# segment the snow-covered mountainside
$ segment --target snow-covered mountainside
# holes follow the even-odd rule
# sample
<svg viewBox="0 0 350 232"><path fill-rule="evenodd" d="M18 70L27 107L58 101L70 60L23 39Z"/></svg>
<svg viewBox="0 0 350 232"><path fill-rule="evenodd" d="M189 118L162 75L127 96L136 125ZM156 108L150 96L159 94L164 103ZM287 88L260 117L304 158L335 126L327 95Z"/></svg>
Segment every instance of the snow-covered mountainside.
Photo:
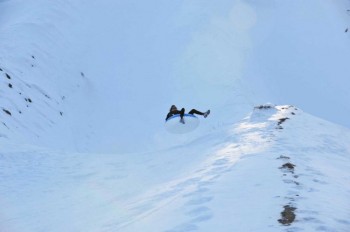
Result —
<svg viewBox="0 0 350 232"><path fill-rule="evenodd" d="M1 85L0 116L1 139L7 138L31 144L72 151L105 152L132 152L149 151L183 143L225 123L233 123L243 117L256 105L267 102L296 105L308 112L349 128L349 100L347 62L350 58L349 33L344 32L348 26L350 4L348 0L334 2L314 0L305 2L301 0L283 2L272 0L262 3L256 1L224 0L213 2L195 0L191 1L162 2L155 0L150 2L105 0L101 2L60 0L53 2L46 0L35 0L19 1L0 1L0 81ZM162 123L169 108L172 104L189 109L212 110L212 116L195 132L188 136L175 137L166 133ZM134 146L134 139L138 140L138 146Z"/></svg>
<svg viewBox="0 0 350 232"><path fill-rule="evenodd" d="M80 0L0 0L0 206L0 232L74 231L267 231L350 231L350 173L350 145L348 61L350 57L349 32L350 4L348 0L329 1L313 0L276 1L232 0L205 1L201 0L159 1L117 0L90 1ZM200 118L199 128L188 134L170 134L164 128L164 120L171 104L189 109L212 110L208 118Z"/></svg>
<svg viewBox="0 0 350 232"><path fill-rule="evenodd" d="M67 109L66 101L70 102L76 94L80 94L82 86L87 85L84 75L79 69L79 63L72 50L73 39L72 22L77 22L74 18L74 9L65 1L55 1L55 3L48 1L41 0L37 1L0 1L0 42L0 82L1 86L0 95L0 116L1 126L0 139L5 139L15 140L22 143L49 145L55 144L59 147L68 146L71 135L64 139L59 139L63 134L70 135L64 125L73 123L63 119L75 109ZM61 127L60 132L56 137L53 128ZM83 103L78 107L83 110Z"/></svg>
<svg viewBox="0 0 350 232"><path fill-rule="evenodd" d="M350 154L350 130L312 116L293 106L263 107L256 107L250 116L236 123L206 135L188 144L150 153L140 153L131 155L66 153L41 148L6 144L1 144L2 150L0 175L2 180L0 188L2 210L0 224L2 231L185 231L348 231L350 227L350 187L349 182Z"/></svg>

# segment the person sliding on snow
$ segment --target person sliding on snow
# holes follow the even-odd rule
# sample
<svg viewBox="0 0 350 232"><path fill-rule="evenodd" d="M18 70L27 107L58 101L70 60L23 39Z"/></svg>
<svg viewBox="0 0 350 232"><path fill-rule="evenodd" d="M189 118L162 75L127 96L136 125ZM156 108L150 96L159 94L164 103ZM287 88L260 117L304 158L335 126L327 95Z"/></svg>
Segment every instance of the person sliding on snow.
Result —
<svg viewBox="0 0 350 232"><path fill-rule="evenodd" d="M183 108L179 111L175 105L172 105L169 111L169 112L166 117L166 120L170 118L172 116L178 114L180 114L180 122L183 123L184 123L184 119L183 118L185 111L185 109ZM210 113L210 110L208 110L205 112L204 113L199 111L195 109L193 109L188 113L193 115L194 114L203 115L205 119Z"/></svg>

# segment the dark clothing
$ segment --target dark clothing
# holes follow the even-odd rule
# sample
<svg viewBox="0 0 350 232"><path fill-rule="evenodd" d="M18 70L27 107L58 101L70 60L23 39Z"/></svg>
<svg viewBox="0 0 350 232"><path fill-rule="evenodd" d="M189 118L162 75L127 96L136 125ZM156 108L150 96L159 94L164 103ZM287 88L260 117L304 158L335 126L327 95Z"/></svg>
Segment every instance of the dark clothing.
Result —
<svg viewBox="0 0 350 232"><path fill-rule="evenodd" d="M195 109L193 109L188 113L190 114L194 115L193 114L203 115L205 114Z"/></svg>
<svg viewBox="0 0 350 232"><path fill-rule="evenodd" d="M177 110L170 111L167 115L166 120L170 118L172 116L178 114L180 114L180 117L183 118L185 111L184 107L183 109L182 107L181 111ZM205 114L195 109L192 109L189 113L190 114L194 114L203 115Z"/></svg>
<svg viewBox="0 0 350 232"><path fill-rule="evenodd" d="M183 108L182 107L181 111L177 110L170 111L167 115L166 120L172 116L178 114L180 114L180 116L182 119L185 112L185 109Z"/></svg>

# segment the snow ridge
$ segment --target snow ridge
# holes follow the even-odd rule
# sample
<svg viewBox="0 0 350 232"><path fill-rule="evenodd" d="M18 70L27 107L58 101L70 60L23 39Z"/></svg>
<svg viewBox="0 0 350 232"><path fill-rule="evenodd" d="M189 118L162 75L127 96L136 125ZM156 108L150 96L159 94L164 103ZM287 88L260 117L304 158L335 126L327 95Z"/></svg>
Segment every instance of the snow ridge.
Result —
<svg viewBox="0 0 350 232"><path fill-rule="evenodd" d="M223 225L228 224L227 228L239 231L281 231L281 225L292 227L287 231L313 230L330 231L334 230L345 231L350 224L346 218L346 214L339 214L332 219L323 217L327 215L332 217L331 211L324 210L323 203L316 200L325 199L333 200L321 192L325 189L338 188L337 184L324 181L322 177L328 174L319 171L319 167L313 163L300 161L304 156L296 153L286 144L280 142L285 136L290 139L290 132L284 132L289 120L293 121L295 117L309 117L293 106L278 106L264 105L256 108L251 116L230 129L225 141L231 141L220 145L214 153L207 160L203 161L198 169L187 176L159 187L153 192L146 195L135 201L128 203L127 208L130 213L129 218L114 227L126 231L137 231L143 228L149 231L169 231L173 232L198 230L199 231L213 231L217 224ZM262 197L251 195L222 199L234 194L250 191L251 185L255 188L264 184L260 175L264 175L264 170L254 167L256 175L242 177L232 184L237 187L226 187L225 191L215 191L217 185L223 180L227 179L227 174L239 169L241 159L250 160L259 165L266 164L265 170L274 174L267 181L275 183L272 189L258 188ZM217 217L218 213L229 203L238 210L228 210L238 218L232 223L226 221L223 214L223 218ZM263 205L262 209L249 203L254 198L268 202L266 206L260 202L256 205ZM269 216L257 223L248 222L253 218L261 218L265 212ZM158 218L176 218L176 220L162 224ZM250 217L241 213L243 207L251 208ZM307 201L313 204L312 210L304 201L310 197L315 200ZM341 173L343 180L348 180L349 176L346 171ZM345 201L347 190L342 192ZM261 162L253 161L258 156ZM344 212L349 212L349 208L345 208ZM307 144L297 144L300 145L307 146ZM306 156L312 154L307 152ZM217 200L220 204L215 203Z"/></svg>

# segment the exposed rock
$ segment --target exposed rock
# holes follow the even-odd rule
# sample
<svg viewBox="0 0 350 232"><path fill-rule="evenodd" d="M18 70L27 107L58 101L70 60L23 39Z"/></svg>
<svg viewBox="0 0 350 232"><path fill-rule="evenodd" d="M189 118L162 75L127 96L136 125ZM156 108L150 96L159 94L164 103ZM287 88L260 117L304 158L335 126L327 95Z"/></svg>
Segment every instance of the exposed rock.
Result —
<svg viewBox="0 0 350 232"><path fill-rule="evenodd" d="M3 109L4 112L11 116L12 115L10 111L5 109Z"/></svg>
<svg viewBox="0 0 350 232"><path fill-rule="evenodd" d="M279 125L280 125L288 119L290 118L287 117L285 118L280 118L278 124Z"/></svg>
<svg viewBox="0 0 350 232"><path fill-rule="evenodd" d="M295 213L293 212L297 209L294 207L289 206L291 205L286 205L285 204L284 209L281 213L281 219L277 220L282 224L288 226L292 223L293 223L296 217Z"/></svg>
<svg viewBox="0 0 350 232"><path fill-rule="evenodd" d="M281 156L276 159L290 159L290 157L282 155Z"/></svg>
<svg viewBox="0 0 350 232"><path fill-rule="evenodd" d="M261 106L256 106L253 108L258 109L271 109L275 107L271 105L259 105Z"/></svg>
<svg viewBox="0 0 350 232"><path fill-rule="evenodd" d="M297 166L289 162L284 164L281 166L281 169L288 169L290 171L294 171L294 167Z"/></svg>

